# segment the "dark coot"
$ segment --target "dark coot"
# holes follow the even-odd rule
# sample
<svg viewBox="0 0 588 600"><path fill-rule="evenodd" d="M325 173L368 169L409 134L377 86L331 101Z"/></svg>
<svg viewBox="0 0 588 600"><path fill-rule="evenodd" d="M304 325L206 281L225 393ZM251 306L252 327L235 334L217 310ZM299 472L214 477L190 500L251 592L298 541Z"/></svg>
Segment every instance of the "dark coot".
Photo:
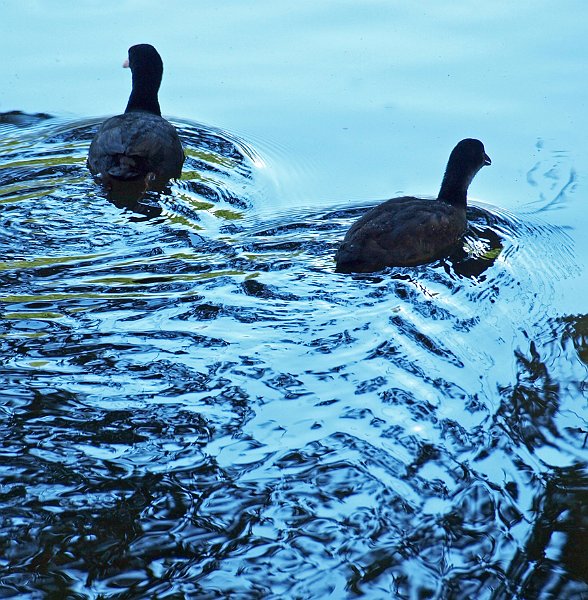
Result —
<svg viewBox="0 0 588 600"><path fill-rule="evenodd" d="M402 197L391 199L370 210L354 223L348 231L336 255L336 271L343 273L365 273L378 271L389 266L413 266L427 263L441 257L454 247L464 234L467 225L466 210L468 188L476 173L485 165L491 165L490 158L486 154L482 142L475 139L464 139L457 144L450 156L437 200L429 200L412 197Z"/></svg>
<svg viewBox="0 0 588 600"><path fill-rule="evenodd" d="M132 74L132 91L124 114L110 118L101 125L90 146L87 164L90 171L103 180L108 187L115 187L121 183L155 189L163 186L172 178L180 178L184 157L184 152L176 130L168 121L161 117L158 94L163 72L163 65L161 57L154 47L148 44L140 44L131 47L128 52L128 59L123 66L130 67Z"/></svg>

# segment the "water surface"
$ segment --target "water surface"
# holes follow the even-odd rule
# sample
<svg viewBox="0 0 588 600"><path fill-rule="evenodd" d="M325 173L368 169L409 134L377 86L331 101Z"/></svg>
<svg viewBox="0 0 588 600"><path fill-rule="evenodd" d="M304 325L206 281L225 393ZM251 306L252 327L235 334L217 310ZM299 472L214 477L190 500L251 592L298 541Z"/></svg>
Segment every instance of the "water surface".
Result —
<svg viewBox="0 0 588 600"><path fill-rule="evenodd" d="M228 3L200 11L197 24L188 5L177 5L173 20L182 48L144 16L142 32L125 17L138 5L129 1L112 10L112 32L98 26L103 9L96 5L86 16L29 4L28 25L52 23L79 52L75 56L48 46L35 64L29 55L47 34L42 30L22 52L23 85L2 97L1 108L28 112L3 116L0 126L0 310L2 457L0 472L0 592L6 598L429 598L582 598L588 591L586 470L588 329L585 302L588 249L583 236L586 154L578 143L585 84L573 77L580 62L573 10L541 15L529 3L508 10L499 2L490 20L427 6L409 9L375 2L356 10L351 4L247 9ZM114 205L85 169L85 157L100 114L121 110L129 79L102 36L133 38L150 32L167 52L162 104L178 128L188 155L182 180L132 206ZM494 165L480 172L471 188L470 226L462 247L447 259L426 266L357 277L335 274L333 256L346 228L368 207L397 192L435 195L452 144L473 132L483 138ZM53 63L55 56L64 57L62 90L37 95L28 76ZM560 74L532 111L511 86L475 87L519 73L526 96L537 95L552 72ZM91 72L108 99L108 107L90 89L62 97L66 84ZM531 25L549 22L562 44L557 50L531 26L510 39L515 17ZM543 50L522 60L518 47ZM431 51L412 41L431 35ZM186 75L190 65L204 75L198 81ZM198 51L208 44L208 68ZM471 80L473 63L485 72ZM173 23L151 6L162 24ZM80 44L85 30L96 36ZM275 54L280 32L287 37Z"/></svg>

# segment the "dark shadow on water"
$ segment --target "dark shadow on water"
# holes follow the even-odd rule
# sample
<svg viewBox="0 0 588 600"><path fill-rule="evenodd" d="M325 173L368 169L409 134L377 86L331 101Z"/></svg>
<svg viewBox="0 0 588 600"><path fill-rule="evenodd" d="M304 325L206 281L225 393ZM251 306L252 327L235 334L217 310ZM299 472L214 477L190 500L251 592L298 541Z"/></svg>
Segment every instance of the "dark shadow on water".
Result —
<svg viewBox="0 0 588 600"><path fill-rule="evenodd" d="M109 201L118 208L128 210L138 215L131 220L139 221L152 219L161 216L163 210L158 201L159 192L165 192L165 184L157 186L150 186L147 190L145 181L118 181L110 179L105 192ZM97 184L102 184L98 180Z"/></svg>
<svg viewBox="0 0 588 600"><path fill-rule="evenodd" d="M40 122L53 118L52 116L46 113L27 113L17 110L0 113L0 127L3 125L7 125L22 128L30 127L39 123Z"/></svg>
<svg viewBox="0 0 588 600"><path fill-rule="evenodd" d="M448 258L450 266L455 274L472 279L480 279L484 272L493 266L504 247L504 240L498 231L499 219L494 215L481 209L469 207L468 212L469 225L463 242Z"/></svg>
<svg viewBox="0 0 588 600"><path fill-rule="evenodd" d="M544 491L534 498L532 511L535 515L531 532L523 548L517 552L509 565L503 582L497 587L493 598L509 598L515 596L525 598L584 598L588 593L588 477L585 465L575 465L571 467L555 469L546 481Z"/></svg>
<svg viewBox="0 0 588 600"><path fill-rule="evenodd" d="M567 317L563 320L566 325L564 332L564 342L571 340L578 354L578 356L583 363L588 366L588 315L577 315L579 316ZM588 390L588 382L586 382L586 387Z"/></svg>
<svg viewBox="0 0 588 600"><path fill-rule="evenodd" d="M542 478L535 482L536 493L532 505L533 525L523 546L514 556L492 598L580 598L588 593L588 473L585 462L575 462L569 467L551 467ZM556 440L575 448L579 457L587 447L588 425L580 420L577 427L562 430L558 425L558 413L567 411L564 403L567 399L565 390L532 340L527 353L516 352L518 368L517 383L500 391L504 400L494 418L495 440L510 453L516 453L518 448L526 448L531 455L542 449L551 448ZM586 351L586 339L581 332L587 317L566 318L555 324L563 346L571 339L581 360ZM567 387L576 385L581 394L584 381L565 381ZM506 489L516 499L520 491L515 484ZM486 449L477 458L483 459ZM525 464L521 463L519 468L526 470Z"/></svg>

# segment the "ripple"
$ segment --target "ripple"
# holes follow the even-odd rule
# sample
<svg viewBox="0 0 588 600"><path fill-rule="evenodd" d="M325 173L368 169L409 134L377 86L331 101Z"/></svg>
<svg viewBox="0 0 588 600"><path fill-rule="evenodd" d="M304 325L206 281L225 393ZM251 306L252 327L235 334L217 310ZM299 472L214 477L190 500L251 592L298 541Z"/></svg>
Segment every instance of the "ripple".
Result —
<svg viewBox="0 0 588 600"><path fill-rule="evenodd" d="M8 126L0 143L5 165L0 170L0 284L0 341L4 401L1 408L3 465L0 469L0 514L5 534L0 544L3 595L105 596L300 597L455 595L490 597L499 588L505 596L544 577L525 556L561 557L542 567L565 594L581 585L569 533L583 524L581 504L587 426L585 315L559 315L554 284L579 273L568 231L542 221L543 214L513 214L477 201L469 210L469 227L462 246L450 257L422 267L391 269L364 277L335 274L333 256L345 230L369 204L259 211L274 173L265 153L228 133L196 123L175 120L188 153L183 179L134 207L114 206L85 170L84 161L97 120L32 119Z"/></svg>
<svg viewBox="0 0 588 600"><path fill-rule="evenodd" d="M544 140L538 139L536 146L537 152L541 157L527 173L527 182L538 190L538 199L528 205L528 209L531 214L541 213L562 208L568 201L569 196L576 188L578 179L576 171L570 160L569 151L547 148Z"/></svg>

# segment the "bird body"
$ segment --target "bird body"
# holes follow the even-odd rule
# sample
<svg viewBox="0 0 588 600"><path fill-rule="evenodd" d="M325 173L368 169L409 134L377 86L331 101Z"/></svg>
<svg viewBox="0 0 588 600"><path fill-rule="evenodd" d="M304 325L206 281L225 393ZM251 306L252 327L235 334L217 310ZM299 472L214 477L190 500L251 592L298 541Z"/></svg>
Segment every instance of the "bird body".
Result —
<svg viewBox="0 0 588 600"><path fill-rule="evenodd" d="M102 124L90 147L88 165L92 173L125 181L129 181L147 177L163 184L172 178L180 178L184 156L183 149L175 128L167 120L151 113L134 111L110 118Z"/></svg>
<svg viewBox="0 0 588 600"><path fill-rule="evenodd" d="M373 208L354 223L347 233L337 255L337 266L339 272L374 272L389 266L413 266L431 261L439 257L459 241L465 230L467 223L465 207L456 207L444 202L408 197L401 197L389 200Z"/></svg>
<svg viewBox="0 0 588 600"><path fill-rule="evenodd" d="M336 272L351 273L364 273L378 271L389 266L414 266L430 262L441 257L457 244L465 232L467 225L466 211L468 186L480 168L491 162L479 140L467 139L461 141L451 153L437 200L430 200L408 196L391 199L371 209L352 225L346 234L336 256Z"/></svg>

